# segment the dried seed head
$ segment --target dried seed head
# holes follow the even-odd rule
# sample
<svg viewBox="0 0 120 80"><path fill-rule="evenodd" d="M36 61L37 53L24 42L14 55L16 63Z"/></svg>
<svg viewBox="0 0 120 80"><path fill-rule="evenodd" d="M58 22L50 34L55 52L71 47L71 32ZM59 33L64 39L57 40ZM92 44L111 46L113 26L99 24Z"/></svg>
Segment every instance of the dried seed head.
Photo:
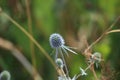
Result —
<svg viewBox="0 0 120 80"><path fill-rule="evenodd" d="M102 58L101 57L101 53L97 52L94 53L94 55L93 53L91 57L93 62L95 63L96 67L97 68L98 68L100 61L101 63Z"/></svg>
<svg viewBox="0 0 120 80"><path fill-rule="evenodd" d="M62 59L61 58L57 58L56 61L56 65L57 63L58 67L63 68L64 65Z"/></svg>
<svg viewBox="0 0 120 80"><path fill-rule="evenodd" d="M2 72L1 72L0 76L0 80L10 80L10 76L11 77L9 72L8 71L4 71Z"/></svg>
<svg viewBox="0 0 120 80"><path fill-rule="evenodd" d="M50 36L49 41L52 48L58 48L65 44L63 37L59 34L55 33L51 35Z"/></svg>
<svg viewBox="0 0 120 80"><path fill-rule="evenodd" d="M98 63L101 62L101 53L97 52L95 52L92 56L96 63L97 61Z"/></svg>

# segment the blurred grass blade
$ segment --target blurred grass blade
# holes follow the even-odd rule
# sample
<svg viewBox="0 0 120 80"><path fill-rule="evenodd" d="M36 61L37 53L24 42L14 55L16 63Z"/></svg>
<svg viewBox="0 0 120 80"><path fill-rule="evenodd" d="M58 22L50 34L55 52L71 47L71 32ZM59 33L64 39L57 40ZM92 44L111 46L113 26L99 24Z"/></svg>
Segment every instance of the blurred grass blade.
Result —
<svg viewBox="0 0 120 80"><path fill-rule="evenodd" d="M28 32L20 25L18 23L5 13L3 12L1 13L15 25L17 26L15 27L17 27L30 39L40 50L46 57L51 63L55 68L56 70L56 66L54 62L50 56L48 54L41 46Z"/></svg>
<svg viewBox="0 0 120 80"><path fill-rule="evenodd" d="M32 76L34 78L35 76L36 80L42 80L42 78L36 70L29 62L21 52L16 48L14 46L12 43L2 38L0 38L0 47L1 47L10 51L11 51L12 55L20 61L21 63ZM33 71L32 70L34 70L34 74ZM34 75L35 72L36 75Z"/></svg>

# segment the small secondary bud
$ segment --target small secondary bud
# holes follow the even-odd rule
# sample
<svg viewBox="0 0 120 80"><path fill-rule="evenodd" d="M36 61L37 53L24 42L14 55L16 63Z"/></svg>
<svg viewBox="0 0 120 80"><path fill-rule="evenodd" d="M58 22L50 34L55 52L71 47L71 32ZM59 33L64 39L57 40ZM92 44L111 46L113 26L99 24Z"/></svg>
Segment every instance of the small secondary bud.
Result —
<svg viewBox="0 0 120 80"><path fill-rule="evenodd" d="M61 68L63 68L64 65L62 59L61 58L57 58L56 61L57 66Z"/></svg>
<svg viewBox="0 0 120 80"><path fill-rule="evenodd" d="M5 71L1 72L0 76L0 80L10 80L11 77L9 72L8 71Z"/></svg>

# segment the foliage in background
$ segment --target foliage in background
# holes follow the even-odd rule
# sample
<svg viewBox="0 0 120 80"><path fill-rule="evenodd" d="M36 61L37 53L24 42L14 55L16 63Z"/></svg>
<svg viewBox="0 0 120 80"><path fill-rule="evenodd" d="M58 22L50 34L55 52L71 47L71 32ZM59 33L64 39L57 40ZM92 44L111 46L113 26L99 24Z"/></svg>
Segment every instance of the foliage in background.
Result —
<svg viewBox="0 0 120 80"><path fill-rule="evenodd" d="M56 33L54 32L60 33L62 34L66 41L67 45L72 46L77 48L76 51L80 54L85 50L86 46L84 42L85 38L87 38L89 44L90 44L96 40L115 20L119 16L120 12L120 1L118 0L65 0L28 0L30 3L30 10L32 21L32 34L34 37L49 54L54 60L54 54L52 54L52 49L50 48L49 41L49 37L51 33ZM29 38L13 24L6 18L2 16L0 16L0 37L4 38L4 39L8 40L14 44L18 50L22 52L25 57L33 64L44 80L56 80L57 78L57 74L54 67L53 67L49 61L35 45L34 47L33 45L35 58L34 59L35 63L34 65L32 60L31 53L31 46L30 48L31 43ZM103 54L102 55L102 56L105 61L102 65L100 69L96 69L97 72L101 79L116 80L114 79L119 80L120 76L119 77L120 71L120 66L119 62L120 52L120 33L115 33L108 35L105 37L98 43L92 48L93 52L93 53L97 51ZM10 51L3 49L5 48L0 48L0 71L7 70L11 73L11 80L33 80L32 76L31 76L17 59L12 55ZM21 25L29 32L27 12L25 0L0 0L0 6L4 12L5 12ZM67 63L70 70L70 76L74 76L75 73L79 73L79 66L83 67L82 68L87 66L85 63L85 58L81 55L77 56L72 54L69 55L70 58L66 58ZM83 79L89 80L93 79L93 76L89 70L88 72L88 76L80 78ZM119 20L112 29L119 29L120 27L120 20ZM102 72L102 74L98 73Z"/></svg>

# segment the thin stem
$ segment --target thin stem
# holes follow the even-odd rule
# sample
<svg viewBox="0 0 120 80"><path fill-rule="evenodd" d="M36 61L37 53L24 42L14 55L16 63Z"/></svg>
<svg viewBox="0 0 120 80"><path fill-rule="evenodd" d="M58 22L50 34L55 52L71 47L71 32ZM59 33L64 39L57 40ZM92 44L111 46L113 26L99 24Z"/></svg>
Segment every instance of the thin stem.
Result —
<svg viewBox="0 0 120 80"><path fill-rule="evenodd" d="M31 40L39 49L46 57L51 63L54 67L56 70L56 65L49 55L48 54L42 47L33 37L34 36L32 36L20 25L18 23L5 13L3 12L2 12L4 16L8 19L15 25L16 25L16 27L20 29L30 40L31 38Z"/></svg>
<svg viewBox="0 0 120 80"><path fill-rule="evenodd" d="M94 62L90 64L85 70L86 72L94 63Z"/></svg>
<svg viewBox="0 0 120 80"><path fill-rule="evenodd" d="M66 80L67 80L66 74L65 73L63 69L64 68L58 68L57 70L60 76L64 76Z"/></svg>
<svg viewBox="0 0 120 80"><path fill-rule="evenodd" d="M66 55L69 57L68 53L62 46L62 50L66 53Z"/></svg>
<svg viewBox="0 0 120 80"><path fill-rule="evenodd" d="M88 47L85 51L84 53L87 53L91 48L91 47L101 40L105 35L105 33L104 33L96 40L89 46ZM105 30L105 32L106 32L106 31Z"/></svg>
<svg viewBox="0 0 120 80"><path fill-rule="evenodd" d="M102 35L89 46L84 52L85 53L87 53L89 49L102 39L106 34L108 31L109 33L109 30L113 28L113 26L117 23L120 18L120 16L119 16L110 27L106 30L105 31Z"/></svg>
<svg viewBox="0 0 120 80"><path fill-rule="evenodd" d="M94 67L91 69L96 80L98 80L97 74L96 73L94 69Z"/></svg>
<svg viewBox="0 0 120 80"><path fill-rule="evenodd" d="M54 49L56 50L55 58L55 62L57 60L58 56L58 48Z"/></svg>
<svg viewBox="0 0 120 80"><path fill-rule="evenodd" d="M69 77L68 73L68 69L66 64L64 56L62 52L61 48L59 48L60 53L64 63L66 72L67 77Z"/></svg>
<svg viewBox="0 0 120 80"><path fill-rule="evenodd" d="M33 36L32 27L32 21L31 17L30 4L30 0L25 0L26 6L26 11L28 22L28 28L31 35L32 36ZM34 46L33 42L30 40L30 44L31 56L33 66L36 68L36 59L35 55ZM33 72L34 74L34 69ZM34 78L34 80L35 80L35 79Z"/></svg>
<svg viewBox="0 0 120 80"><path fill-rule="evenodd" d="M120 29L115 29L117 30L112 30L107 32L106 35L111 33L120 32Z"/></svg>
<svg viewBox="0 0 120 80"><path fill-rule="evenodd" d="M119 21L120 17L120 16L119 16L110 27L109 29L108 27L109 30L112 29L115 24Z"/></svg>

